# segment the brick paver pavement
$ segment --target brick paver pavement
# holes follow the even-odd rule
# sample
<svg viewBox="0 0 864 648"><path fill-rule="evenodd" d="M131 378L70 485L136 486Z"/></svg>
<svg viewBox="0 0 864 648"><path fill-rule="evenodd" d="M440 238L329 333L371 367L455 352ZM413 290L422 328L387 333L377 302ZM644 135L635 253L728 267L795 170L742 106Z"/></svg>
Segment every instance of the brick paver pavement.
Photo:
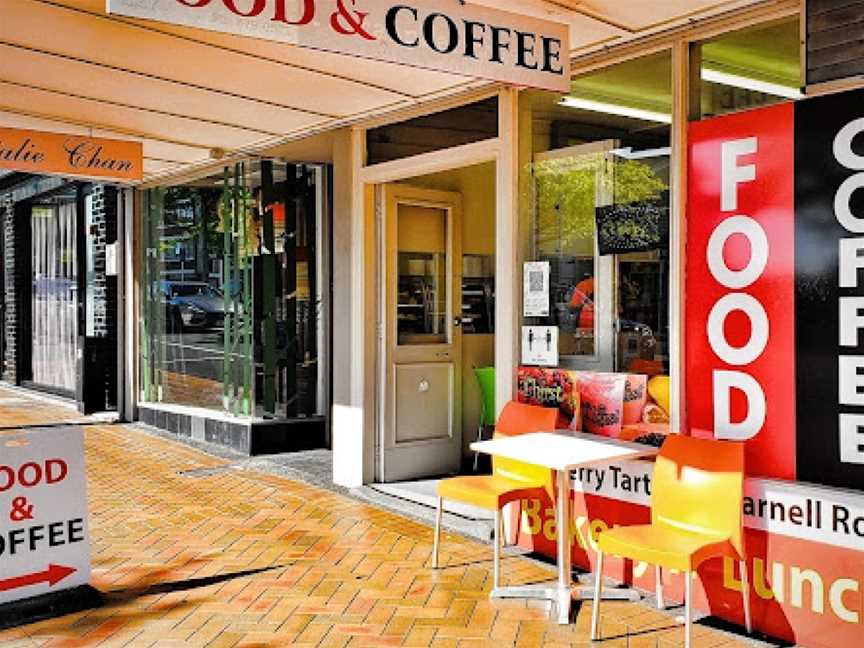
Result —
<svg viewBox="0 0 864 648"><path fill-rule="evenodd" d="M547 610L518 601L490 602L491 547L447 533L442 546L443 569L436 572L429 568L431 528L333 492L270 475L232 468L227 462L188 447L126 426L94 425L86 429L93 555L93 585L104 594L104 607L0 632L0 645L10 648L20 646L225 646L586 646L590 604L580 607L573 625L561 627L548 619ZM604 603L605 646L680 646L682 633L668 617L640 604ZM76 416L68 409L27 402L18 395L0 389L0 426L60 421ZM515 555L504 560L505 582L530 582L552 578L553 568ZM695 646L732 648L738 645L731 636L697 625ZM632 634L628 640L618 636L629 626Z"/></svg>

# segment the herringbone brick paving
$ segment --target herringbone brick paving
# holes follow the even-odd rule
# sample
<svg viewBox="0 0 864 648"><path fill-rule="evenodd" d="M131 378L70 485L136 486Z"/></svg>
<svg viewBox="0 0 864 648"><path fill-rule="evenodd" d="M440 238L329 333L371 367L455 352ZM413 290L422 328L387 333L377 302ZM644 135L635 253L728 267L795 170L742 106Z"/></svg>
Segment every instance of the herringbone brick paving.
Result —
<svg viewBox="0 0 864 648"><path fill-rule="evenodd" d="M549 620L547 609L517 601L489 601L491 548L447 533L442 548L443 570L429 569L432 534L429 527L332 492L263 473L233 469L223 460L128 427L97 425L85 428L93 550L93 585L105 595L104 607L0 632L0 645L5 647L152 646L309 646L332 647L359 646L589 646L587 630L591 604L581 606L572 625L561 627ZM604 647L681 646L681 631L667 617L639 604L608 602L603 607ZM0 389L0 426L67 420L75 414L64 408L22 401ZM504 559L505 582L530 582L551 579L554 569L519 556ZM740 645L729 636L697 625L695 646L729 648Z"/></svg>

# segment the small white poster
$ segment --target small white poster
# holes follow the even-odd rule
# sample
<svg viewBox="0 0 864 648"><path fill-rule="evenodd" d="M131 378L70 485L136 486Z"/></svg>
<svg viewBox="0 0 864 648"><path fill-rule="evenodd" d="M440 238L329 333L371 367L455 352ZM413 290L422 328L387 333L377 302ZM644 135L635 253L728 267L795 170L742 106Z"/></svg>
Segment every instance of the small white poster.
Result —
<svg viewBox="0 0 864 648"><path fill-rule="evenodd" d="M90 577L90 550L83 432L81 428L71 426L25 432L0 433L0 604L88 584Z"/></svg>
<svg viewBox="0 0 864 648"><path fill-rule="evenodd" d="M523 306L523 316L528 317L548 317L550 313L550 265L548 261L541 262L525 262L523 272L524 287Z"/></svg>
<svg viewBox="0 0 864 648"><path fill-rule="evenodd" d="M522 326L522 341L521 364L528 365L555 367L559 362L558 344L559 336L559 330L557 326Z"/></svg>
<svg viewBox="0 0 864 648"><path fill-rule="evenodd" d="M105 272L106 276L117 276L118 272L117 259L117 242L106 244L105 249Z"/></svg>

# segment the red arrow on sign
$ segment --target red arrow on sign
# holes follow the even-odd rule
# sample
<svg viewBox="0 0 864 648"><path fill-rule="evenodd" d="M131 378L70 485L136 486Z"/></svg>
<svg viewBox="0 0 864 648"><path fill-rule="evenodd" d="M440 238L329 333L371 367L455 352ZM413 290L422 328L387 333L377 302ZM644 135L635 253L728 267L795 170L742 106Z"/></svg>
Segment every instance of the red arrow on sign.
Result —
<svg viewBox="0 0 864 648"><path fill-rule="evenodd" d="M47 570L2 580L0 580L0 591L7 591L46 582L52 586L77 571L75 568L68 567L60 565L50 564Z"/></svg>

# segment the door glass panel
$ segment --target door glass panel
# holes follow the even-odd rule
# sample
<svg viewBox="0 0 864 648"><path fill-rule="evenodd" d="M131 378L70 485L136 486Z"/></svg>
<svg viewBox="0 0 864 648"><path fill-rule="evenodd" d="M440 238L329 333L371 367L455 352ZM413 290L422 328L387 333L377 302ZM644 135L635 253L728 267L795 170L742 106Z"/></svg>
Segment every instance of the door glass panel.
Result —
<svg viewBox="0 0 864 648"><path fill-rule="evenodd" d="M397 320L398 342L400 346L410 345L443 344L448 342L448 332L447 321L449 297L447 242L448 212L442 209L400 203L397 208L397 266L398 277Z"/></svg>
<svg viewBox="0 0 864 648"><path fill-rule="evenodd" d="M559 354L566 356L595 356L595 209L606 202L607 185L604 178L607 161L606 153L596 152L581 155L557 156L539 160L534 167L536 187L536 241L539 260L550 261L550 307L551 325L559 326Z"/></svg>
<svg viewBox="0 0 864 648"><path fill-rule="evenodd" d="M32 308L32 377L34 382L44 386L67 391L75 391L76 354L78 334L77 303L76 210L75 199L58 199L54 204L34 206L31 212L33 273Z"/></svg>

